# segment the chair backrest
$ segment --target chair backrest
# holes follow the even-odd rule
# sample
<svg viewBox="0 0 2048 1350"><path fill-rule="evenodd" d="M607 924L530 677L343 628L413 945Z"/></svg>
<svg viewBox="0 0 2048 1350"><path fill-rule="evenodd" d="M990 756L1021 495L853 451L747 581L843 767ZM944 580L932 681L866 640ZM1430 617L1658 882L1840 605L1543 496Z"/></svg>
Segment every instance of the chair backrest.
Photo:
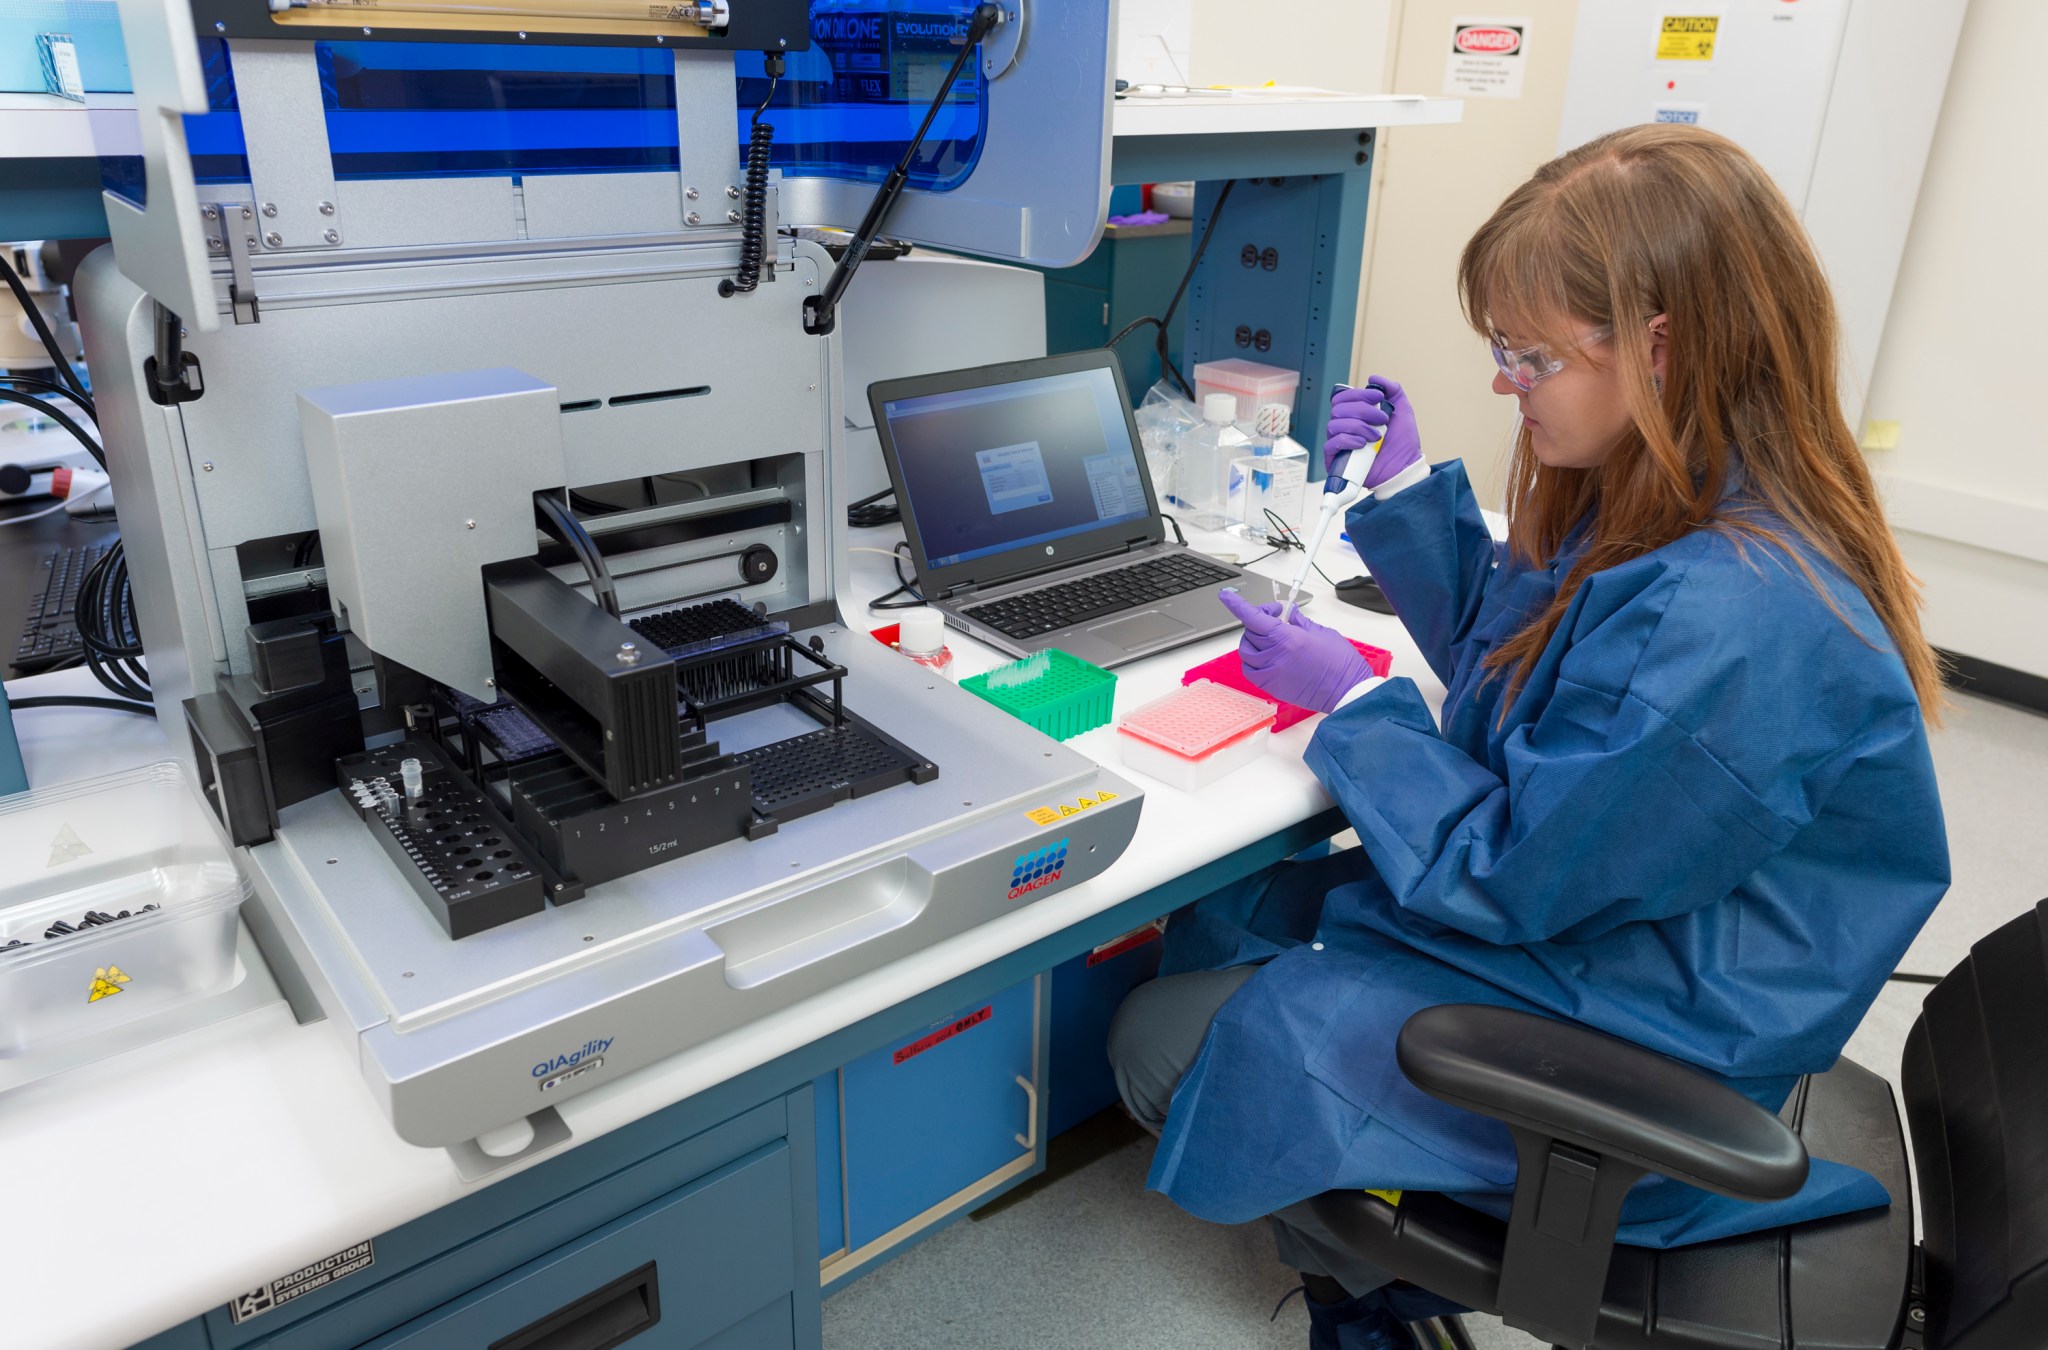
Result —
<svg viewBox="0 0 2048 1350"><path fill-rule="evenodd" d="M1929 1344L1947 1350L2001 1350L2041 1346L2048 1326L2048 899L1975 944L1972 953L1931 990L1905 1047L1902 1078L1923 1218L1929 1306Z"/></svg>

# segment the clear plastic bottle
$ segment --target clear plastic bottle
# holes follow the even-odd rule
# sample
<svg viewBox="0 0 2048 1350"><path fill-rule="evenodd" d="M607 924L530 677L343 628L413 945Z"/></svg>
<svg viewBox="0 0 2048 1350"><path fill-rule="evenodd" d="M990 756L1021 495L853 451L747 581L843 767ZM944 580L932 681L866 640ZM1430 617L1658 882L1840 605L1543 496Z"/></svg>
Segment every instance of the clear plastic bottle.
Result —
<svg viewBox="0 0 2048 1350"><path fill-rule="evenodd" d="M1211 393L1203 404L1204 423L1182 437L1177 473L1177 496L1183 505L1185 522L1198 529L1219 530L1226 524L1231 461L1244 453L1250 439L1233 424L1238 400L1230 393Z"/></svg>
<svg viewBox="0 0 2048 1350"><path fill-rule="evenodd" d="M1290 529L1299 528L1307 475L1307 450L1289 436L1291 418L1289 409L1279 404L1260 407L1247 451L1232 461L1229 483L1226 529L1243 538L1262 543L1279 530L1272 520L1276 516Z"/></svg>

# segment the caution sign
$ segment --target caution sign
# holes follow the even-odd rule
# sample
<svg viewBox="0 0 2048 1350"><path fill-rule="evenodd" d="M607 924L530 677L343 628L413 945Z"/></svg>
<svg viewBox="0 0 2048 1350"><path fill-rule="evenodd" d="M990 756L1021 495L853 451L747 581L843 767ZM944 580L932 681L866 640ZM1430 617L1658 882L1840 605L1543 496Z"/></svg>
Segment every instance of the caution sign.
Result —
<svg viewBox="0 0 2048 1350"><path fill-rule="evenodd" d="M131 982L131 977L117 966L96 969L88 994L88 1003L94 1003L123 991L123 986Z"/></svg>
<svg viewBox="0 0 2048 1350"><path fill-rule="evenodd" d="M1661 61L1712 61L1721 18L1717 16L1664 16L1661 22L1655 59Z"/></svg>
<svg viewBox="0 0 2048 1350"><path fill-rule="evenodd" d="M1072 804L1062 804L1038 808L1027 812L1027 818L1041 826L1056 824L1061 820L1080 814L1097 806L1118 800L1118 794L1105 791L1092 797L1084 796L1079 798Z"/></svg>
<svg viewBox="0 0 2048 1350"><path fill-rule="evenodd" d="M230 1301L227 1308L232 1324L239 1324L320 1289L374 1264L374 1250L372 1242L366 1240L292 1272Z"/></svg>
<svg viewBox="0 0 2048 1350"><path fill-rule="evenodd" d="M1366 1193L1382 1200L1389 1204L1398 1208L1401 1203L1403 1192L1399 1190L1386 1190L1366 1188Z"/></svg>

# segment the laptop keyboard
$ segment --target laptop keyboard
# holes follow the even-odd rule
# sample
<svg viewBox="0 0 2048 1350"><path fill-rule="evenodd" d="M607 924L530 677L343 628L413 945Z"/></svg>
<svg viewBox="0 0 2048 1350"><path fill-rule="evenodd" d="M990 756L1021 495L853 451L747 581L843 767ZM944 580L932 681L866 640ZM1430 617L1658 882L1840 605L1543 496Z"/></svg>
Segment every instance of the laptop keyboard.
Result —
<svg viewBox="0 0 2048 1350"><path fill-rule="evenodd" d="M111 544L61 549L46 556L37 575L30 581L26 619L12 664L23 673L40 670L82 654L83 646L77 627L76 604L79 587L86 572L107 552Z"/></svg>
<svg viewBox="0 0 2048 1350"><path fill-rule="evenodd" d="M1109 614L1136 608L1182 593L1230 580L1238 573L1190 553L1177 553L963 609L961 614L1015 639L1029 638Z"/></svg>

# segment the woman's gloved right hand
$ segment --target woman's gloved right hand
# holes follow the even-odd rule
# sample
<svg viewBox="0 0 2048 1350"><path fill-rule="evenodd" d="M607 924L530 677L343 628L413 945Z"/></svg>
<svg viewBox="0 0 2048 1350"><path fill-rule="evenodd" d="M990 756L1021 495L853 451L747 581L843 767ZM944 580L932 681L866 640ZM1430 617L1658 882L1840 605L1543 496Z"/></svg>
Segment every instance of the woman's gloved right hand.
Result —
<svg viewBox="0 0 2048 1350"><path fill-rule="evenodd" d="M1297 609L1284 621L1277 601L1255 606L1227 587L1218 594L1222 603L1243 626L1240 653L1242 669L1249 681L1278 700L1317 712L1331 713L1349 691L1375 675L1367 661L1344 635L1308 619Z"/></svg>
<svg viewBox="0 0 2048 1350"><path fill-rule="evenodd" d="M1370 491L1423 459L1418 426L1413 407L1400 384L1386 377L1372 375L1363 386L1339 389L1334 393L1323 447L1326 475L1332 472L1339 457L1379 443L1379 450L1363 485Z"/></svg>

